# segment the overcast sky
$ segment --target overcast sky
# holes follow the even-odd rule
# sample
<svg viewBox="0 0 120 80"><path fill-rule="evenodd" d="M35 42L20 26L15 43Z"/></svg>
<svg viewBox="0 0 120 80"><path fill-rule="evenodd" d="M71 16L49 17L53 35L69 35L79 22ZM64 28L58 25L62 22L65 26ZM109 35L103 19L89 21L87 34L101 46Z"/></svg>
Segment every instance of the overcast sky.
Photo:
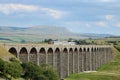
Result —
<svg viewBox="0 0 120 80"><path fill-rule="evenodd" d="M65 27L69 29L70 31L78 33L88 33L111 34L120 35L120 0L0 0L0 26L6 26L25 27L29 27L41 25L48 26L52 26Z"/></svg>

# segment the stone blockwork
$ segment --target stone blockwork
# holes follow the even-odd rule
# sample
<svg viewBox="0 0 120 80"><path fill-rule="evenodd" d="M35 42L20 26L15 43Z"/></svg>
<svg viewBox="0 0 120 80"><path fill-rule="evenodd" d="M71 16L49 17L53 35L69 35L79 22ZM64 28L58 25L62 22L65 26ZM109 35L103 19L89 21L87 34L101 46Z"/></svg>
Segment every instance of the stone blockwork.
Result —
<svg viewBox="0 0 120 80"><path fill-rule="evenodd" d="M13 54L23 62L33 62L38 65L46 64L50 64L52 66L57 70L59 75L60 75L61 79L66 77L70 74L86 71L93 71L100 67L102 65L107 63L112 60L113 56L112 53L111 46L99 45L62 45L38 44L0 44L3 46L11 53Z"/></svg>

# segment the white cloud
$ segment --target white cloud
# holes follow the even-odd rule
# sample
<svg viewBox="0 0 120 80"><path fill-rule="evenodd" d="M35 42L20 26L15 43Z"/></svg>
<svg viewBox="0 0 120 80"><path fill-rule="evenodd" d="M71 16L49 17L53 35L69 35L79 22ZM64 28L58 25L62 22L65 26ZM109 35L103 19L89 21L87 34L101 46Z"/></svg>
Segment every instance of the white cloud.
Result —
<svg viewBox="0 0 120 80"><path fill-rule="evenodd" d="M114 17L114 15L105 15L105 19L108 20L112 20Z"/></svg>
<svg viewBox="0 0 120 80"><path fill-rule="evenodd" d="M18 12L33 12L37 11L37 13L41 13L42 12L47 13L47 15L51 16L56 19L58 19L62 17L63 13L62 11L57 10L49 8L44 8L32 5L18 4L0 4L0 12L6 15L7 15ZM46 14L45 13L45 15L46 15Z"/></svg>
<svg viewBox="0 0 120 80"><path fill-rule="evenodd" d="M95 22L96 25L101 27L105 27L106 25L106 23L102 21L98 22Z"/></svg>
<svg viewBox="0 0 120 80"><path fill-rule="evenodd" d="M57 19L62 18L60 17L64 14L60 11L48 8L41 8L41 10L45 11L45 12L54 18Z"/></svg>
<svg viewBox="0 0 120 80"><path fill-rule="evenodd" d="M120 28L120 22L115 25Z"/></svg>
<svg viewBox="0 0 120 80"><path fill-rule="evenodd" d="M32 5L28 5L18 4L0 4L0 12L2 12L2 13L7 15L14 12L19 11L37 11L38 9L38 7Z"/></svg>

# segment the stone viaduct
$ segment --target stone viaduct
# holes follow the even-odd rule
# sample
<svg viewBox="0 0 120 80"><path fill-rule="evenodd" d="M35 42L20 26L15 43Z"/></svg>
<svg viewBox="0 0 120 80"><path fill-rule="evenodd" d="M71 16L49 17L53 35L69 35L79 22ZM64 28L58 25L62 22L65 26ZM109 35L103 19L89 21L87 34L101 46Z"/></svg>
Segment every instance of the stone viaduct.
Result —
<svg viewBox="0 0 120 80"><path fill-rule="evenodd" d="M47 64L51 65L53 67L57 70L60 77L60 78L64 78L70 74L86 71L94 71L102 65L107 63L112 60L113 57L112 52L111 46L99 45L62 45L44 44L2 44L7 50L18 58L23 62L32 62L38 65Z"/></svg>

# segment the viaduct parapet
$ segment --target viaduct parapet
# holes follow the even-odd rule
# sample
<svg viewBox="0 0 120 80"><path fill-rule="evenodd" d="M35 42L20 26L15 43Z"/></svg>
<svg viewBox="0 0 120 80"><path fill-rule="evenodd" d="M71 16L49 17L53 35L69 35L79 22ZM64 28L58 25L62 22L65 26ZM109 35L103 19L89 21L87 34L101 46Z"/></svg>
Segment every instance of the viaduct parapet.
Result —
<svg viewBox="0 0 120 80"><path fill-rule="evenodd" d="M47 64L51 65L53 67L57 70L59 75L61 79L66 77L70 74L77 73L85 71L94 71L102 65L107 63L112 60L113 54L112 56L112 51L111 46L107 46L103 45L104 46L98 45L62 45L38 44L0 44L4 47L11 53L21 60L23 62L32 62L38 65Z"/></svg>

